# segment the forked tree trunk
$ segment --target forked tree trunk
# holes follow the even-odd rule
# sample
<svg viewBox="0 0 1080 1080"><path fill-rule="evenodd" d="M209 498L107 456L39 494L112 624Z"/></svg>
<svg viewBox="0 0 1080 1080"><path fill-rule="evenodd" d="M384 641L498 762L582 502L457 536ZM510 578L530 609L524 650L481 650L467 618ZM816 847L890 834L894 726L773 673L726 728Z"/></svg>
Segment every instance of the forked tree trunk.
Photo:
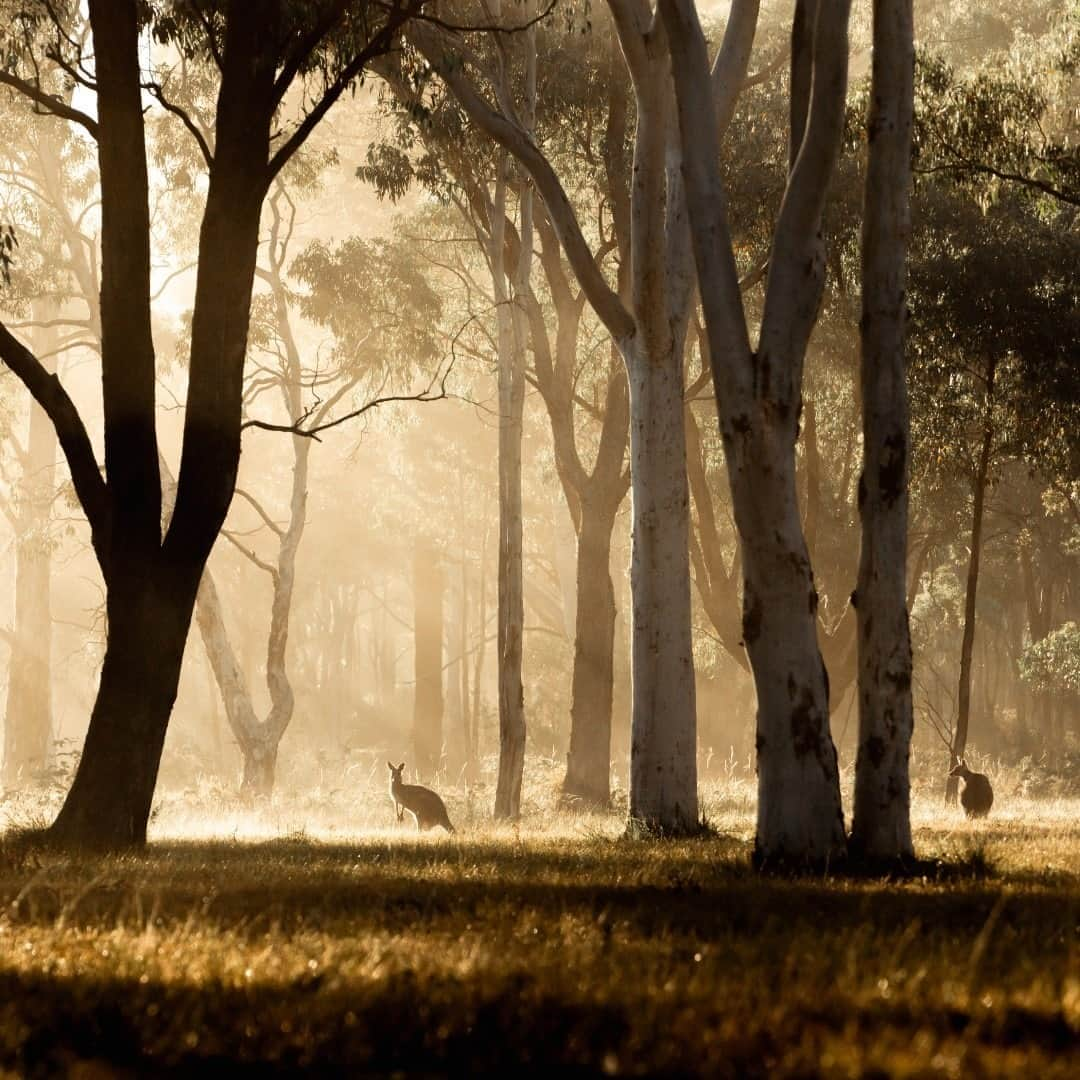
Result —
<svg viewBox="0 0 1080 1080"><path fill-rule="evenodd" d="M575 653L572 681L571 732L563 794L591 806L602 807L610 802L611 719L613 693L613 668L616 607L610 568L611 542L615 514L598 500L584 499L581 506L581 527L577 545Z"/></svg>
<svg viewBox="0 0 1080 1080"><path fill-rule="evenodd" d="M845 843L836 752L829 732L829 680L818 648L816 620L818 597L801 530L795 480L794 456L787 452L771 453L774 443L766 433L729 458L736 516L742 545L744 574L743 634L754 677L758 706L757 724L758 796L757 855L759 859L794 857L817 863L842 851Z"/></svg>
<svg viewBox="0 0 1080 1080"><path fill-rule="evenodd" d="M868 120L869 153L862 239L861 381L863 410L864 466L859 488L862 541L857 588L859 675L859 730L851 850L874 859L912 857L909 763L913 718L911 689L912 659L906 599L909 452L910 440L904 345L906 315L905 258L910 226L910 166L913 113L914 50L912 0L874 0L872 82Z"/></svg>
<svg viewBox="0 0 1080 1080"><path fill-rule="evenodd" d="M15 596L14 620L10 641L8 689L4 719L4 741L0 787L6 789L29 784L46 766L52 737L51 653L52 643L51 577L52 566L49 527L55 491L56 430L39 404L31 400L25 463L19 489L16 521ZM48 355L56 335L47 330L40 333L39 352Z"/></svg>
<svg viewBox="0 0 1080 1080"><path fill-rule="evenodd" d="M648 356L638 341L625 348L630 392L632 523L631 585L634 628L632 638L633 703L631 737L630 828L676 834L698 828L696 748L696 700L691 636L689 558L689 497L686 474L681 349L673 349L666 357Z"/></svg>
<svg viewBox="0 0 1080 1080"><path fill-rule="evenodd" d="M146 14L135 0L88 0L97 92L94 128L98 150L101 234L100 312L105 479L79 413L58 381L0 324L0 354L54 420L106 583L109 626L101 683L78 772L51 835L71 847L142 843L198 582L233 497L240 453L244 366L262 203L269 183L306 139L312 127L361 73L372 55L387 51L411 10L395 12L343 66L295 132L273 144L270 128L279 104L325 35L340 25L340 11L315 34L282 37L282 0L257 0L229 5L221 20L223 33L212 161L207 146L208 186L200 232L182 452L175 509L164 541L161 535L161 491L156 433L156 378L151 312L150 224L140 45Z"/></svg>
<svg viewBox="0 0 1080 1080"><path fill-rule="evenodd" d="M272 4L241 6L229 19L218 108L216 149L201 229L182 458L174 511L166 539L161 540L161 489L154 413L155 371L151 332L148 186L139 84L137 13L132 5L91 0L100 122L99 157L102 197L101 323L106 475L105 507L87 508L107 589L108 639L98 694L75 779L49 837L69 847L121 847L144 844L149 812L199 579L231 501L239 462L242 377L263 197L275 68L273 54L264 48L279 14Z"/></svg>
<svg viewBox="0 0 1080 1080"><path fill-rule="evenodd" d="M64 846L112 849L144 845L164 739L176 695L185 644L195 598L197 575L132 561L115 572L107 593L108 637L99 688L85 744L71 790L49 833L50 840Z"/></svg>
<svg viewBox="0 0 1080 1080"><path fill-rule="evenodd" d="M801 0L796 4L792 38L789 179L775 228L757 349L752 349L727 217L718 139L732 113L754 36L758 11L756 0L735 0L714 72L710 72L707 45L693 0L659 0L669 43L676 91L685 186L717 404L744 566L744 635L758 696L758 794L757 859L818 863L843 854L846 848L836 756L829 729L828 682L816 636L817 593L802 530L795 484L795 449L805 350L819 310L824 274L821 223L825 197L841 143L846 96L848 3L824 5Z"/></svg>
<svg viewBox="0 0 1080 1080"><path fill-rule="evenodd" d="M415 683L413 733L414 768L421 778L431 779L438 770L442 755L443 689L443 577L436 550L430 542L420 541L416 547L414 558L414 583Z"/></svg>

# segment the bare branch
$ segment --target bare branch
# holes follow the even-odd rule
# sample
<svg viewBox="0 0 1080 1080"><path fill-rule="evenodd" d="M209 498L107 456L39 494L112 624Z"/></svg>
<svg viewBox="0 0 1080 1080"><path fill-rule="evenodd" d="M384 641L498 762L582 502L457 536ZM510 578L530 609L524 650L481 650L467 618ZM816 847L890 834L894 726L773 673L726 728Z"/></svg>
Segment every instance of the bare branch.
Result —
<svg viewBox="0 0 1080 1080"><path fill-rule="evenodd" d="M209 169L213 163L213 155L205 136L189 113L183 108L167 99L162 85L154 80L143 84L143 88L151 94L166 111L180 118L197 143L203 158Z"/></svg>
<svg viewBox="0 0 1080 1080"><path fill-rule="evenodd" d="M285 530L273 520L259 502L250 493L238 487L236 487L234 494L245 500L256 512L263 521L265 525L278 536L282 538L285 534Z"/></svg>
<svg viewBox="0 0 1080 1080"><path fill-rule="evenodd" d="M452 362L441 377L436 376L424 391L411 395L393 395L377 396L358 408L331 420L305 427L310 412L305 413L300 419L291 424L278 424L250 418L241 425L241 429L254 428L270 431L287 433L320 441L319 437L321 433L341 425L383 405L398 402L433 402L447 399L446 382L452 370Z"/></svg>
<svg viewBox="0 0 1080 1080"><path fill-rule="evenodd" d="M97 141L99 130L98 122L84 112L75 108L58 97L42 90L39 85L0 69L0 85L7 85L39 106L45 113L69 120L80 125Z"/></svg>
<svg viewBox="0 0 1080 1080"><path fill-rule="evenodd" d="M241 543L237 534L229 530L222 529L220 534L251 562L260 569L269 574L276 584L278 577L278 572L275 567L261 559L252 549L248 548Z"/></svg>
<svg viewBox="0 0 1080 1080"><path fill-rule="evenodd" d="M110 517L107 489L81 416L56 375L49 373L39 360L0 322L0 358L23 383L51 420L68 463L76 493L91 525L95 550L102 555L109 527Z"/></svg>

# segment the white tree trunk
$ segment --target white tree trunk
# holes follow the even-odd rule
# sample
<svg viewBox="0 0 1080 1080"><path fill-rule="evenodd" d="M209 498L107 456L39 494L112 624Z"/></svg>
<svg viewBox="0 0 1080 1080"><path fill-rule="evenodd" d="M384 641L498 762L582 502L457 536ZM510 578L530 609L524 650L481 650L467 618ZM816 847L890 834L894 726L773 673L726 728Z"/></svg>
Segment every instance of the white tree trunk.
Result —
<svg viewBox="0 0 1080 1080"><path fill-rule="evenodd" d="M743 640L751 662L758 702L757 729L758 807L756 853L759 861L790 858L820 863L843 852L844 834L836 753L829 730L828 680L817 642L816 616L818 599L800 522L795 479L795 463L786 439L773 439L770 430L758 428L728 463L741 543L744 577Z"/></svg>
<svg viewBox="0 0 1080 1080"><path fill-rule="evenodd" d="M858 625L859 732L852 839L853 850L872 858L897 858L913 856L910 820L909 752L913 723L911 688L912 662L906 595L908 481L910 440L904 351L906 243L910 232L910 159L912 134L914 54L912 0L874 0L872 85L868 121L869 150L862 242L862 370L864 465L859 491L862 543L856 598Z"/></svg>
<svg viewBox="0 0 1080 1080"><path fill-rule="evenodd" d="M846 91L848 3L797 2L792 47L791 170L774 235L758 349L752 351L727 219L718 137L731 114L728 89L739 81L717 79L709 68L706 42L693 0L660 0L660 11L667 31L677 100L685 186L718 409L744 568L743 636L754 674L758 700L758 860L825 861L846 851L836 757L828 725L828 682L816 637L817 596L798 511L794 460L805 350L820 304L824 263L820 232L822 209L842 135ZM757 3L735 0L718 63L745 63L757 16Z"/></svg>
<svg viewBox="0 0 1080 1080"><path fill-rule="evenodd" d="M660 357L647 355L639 336L622 348L629 375L631 422L632 547L631 580L633 615L632 656L633 704L631 738L630 828L677 833L691 831L698 827L696 748L696 703L690 617L689 540L689 496L686 476L681 349Z"/></svg>

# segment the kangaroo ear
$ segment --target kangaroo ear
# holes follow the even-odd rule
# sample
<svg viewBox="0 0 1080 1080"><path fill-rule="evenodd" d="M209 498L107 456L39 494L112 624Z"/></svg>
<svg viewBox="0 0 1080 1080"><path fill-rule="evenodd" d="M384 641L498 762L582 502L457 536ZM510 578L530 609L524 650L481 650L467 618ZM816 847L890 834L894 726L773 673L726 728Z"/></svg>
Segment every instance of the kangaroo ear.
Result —
<svg viewBox="0 0 1080 1080"><path fill-rule="evenodd" d="M398 771L399 771L403 770L405 766L405 762L404 761L397 767Z"/></svg>
<svg viewBox="0 0 1080 1080"><path fill-rule="evenodd" d="M387 761L387 765L389 770L394 771L394 767L392 763L389 761Z"/></svg>

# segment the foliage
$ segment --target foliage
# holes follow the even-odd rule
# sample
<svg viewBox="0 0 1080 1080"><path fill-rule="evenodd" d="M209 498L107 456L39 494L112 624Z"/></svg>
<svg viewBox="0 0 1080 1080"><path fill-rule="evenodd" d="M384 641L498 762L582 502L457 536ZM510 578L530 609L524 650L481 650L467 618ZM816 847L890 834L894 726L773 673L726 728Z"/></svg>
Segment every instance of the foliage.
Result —
<svg viewBox="0 0 1080 1080"><path fill-rule="evenodd" d="M378 369L402 368L411 371L443 355L436 329L443 303L411 246L405 240L379 239L370 241L353 236L337 244L314 240L290 265L290 274L308 289L298 300L303 316L334 332L336 356L354 365L372 364Z"/></svg>
<svg viewBox="0 0 1080 1080"><path fill-rule="evenodd" d="M1033 643L1026 648L1020 659L1021 677L1037 691L1046 691L1080 697L1080 625L1073 621L1064 624L1039 641Z"/></svg>

